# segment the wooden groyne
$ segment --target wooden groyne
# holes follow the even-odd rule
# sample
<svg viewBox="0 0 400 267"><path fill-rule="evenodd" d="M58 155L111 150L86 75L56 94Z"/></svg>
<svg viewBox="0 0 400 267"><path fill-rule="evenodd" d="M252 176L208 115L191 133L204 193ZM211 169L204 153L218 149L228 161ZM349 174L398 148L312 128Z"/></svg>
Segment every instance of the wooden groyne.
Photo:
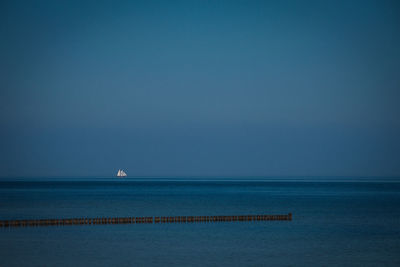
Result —
<svg viewBox="0 0 400 267"><path fill-rule="evenodd" d="M180 216L158 217L111 217L87 218L52 219L10 220L0 220L0 227L17 227L40 226L54 226L77 225L89 225L112 224L143 224L176 223L202 223L225 222L244 222L267 221L292 221L292 214L289 213L284 215L259 215L219 216Z"/></svg>

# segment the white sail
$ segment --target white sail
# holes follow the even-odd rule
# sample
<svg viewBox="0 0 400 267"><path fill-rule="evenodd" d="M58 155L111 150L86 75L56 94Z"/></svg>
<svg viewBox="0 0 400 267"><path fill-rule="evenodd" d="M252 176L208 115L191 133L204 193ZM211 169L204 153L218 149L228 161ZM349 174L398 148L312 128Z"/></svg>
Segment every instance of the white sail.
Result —
<svg viewBox="0 0 400 267"><path fill-rule="evenodd" d="M122 170L120 168L117 174L117 177L125 177L128 175Z"/></svg>

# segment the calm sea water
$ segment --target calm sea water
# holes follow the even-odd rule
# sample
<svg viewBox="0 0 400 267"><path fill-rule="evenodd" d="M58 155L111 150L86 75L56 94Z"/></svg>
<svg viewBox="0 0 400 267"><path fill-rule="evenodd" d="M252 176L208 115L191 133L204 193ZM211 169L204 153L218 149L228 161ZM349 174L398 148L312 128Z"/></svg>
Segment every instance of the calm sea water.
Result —
<svg viewBox="0 0 400 267"><path fill-rule="evenodd" d="M87 226L0 228L0 266L163 266L167 265L196 266L400 266L400 184L397 180L382 182L375 180L333 180L322 182L302 179L284 180L259 179L248 181L244 179L137 179L74 179L0 179L0 219L58 218L77 217L210 215L283 214L293 212L293 221L241 222L178 224L105 225Z"/></svg>

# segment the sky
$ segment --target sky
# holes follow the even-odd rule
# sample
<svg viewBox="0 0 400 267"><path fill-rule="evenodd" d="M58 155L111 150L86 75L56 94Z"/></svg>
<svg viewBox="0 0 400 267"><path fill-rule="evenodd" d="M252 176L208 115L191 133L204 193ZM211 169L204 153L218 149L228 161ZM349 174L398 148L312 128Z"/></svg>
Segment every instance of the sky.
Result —
<svg viewBox="0 0 400 267"><path fill-rule="evenodd" d="M400 176L400 3L396 1L193 1L0 1L0 177L33 176L113 176L120 167L133 176Z"/></svg>

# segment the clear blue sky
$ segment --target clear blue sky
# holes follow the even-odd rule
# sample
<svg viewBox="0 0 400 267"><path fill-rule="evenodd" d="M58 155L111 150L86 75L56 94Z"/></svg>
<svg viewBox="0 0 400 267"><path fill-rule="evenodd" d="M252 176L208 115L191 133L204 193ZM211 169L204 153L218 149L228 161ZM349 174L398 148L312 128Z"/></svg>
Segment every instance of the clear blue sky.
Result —
<svg viewBox="0 0 400 267"><path fill-rule="evenodd" d="M141 1L40 1L0 1L0 176L114 175L119 168L125 169L130 176L166 176L181 175L209 176L282 175L335 175L400 176L400 5L398 1Z"/></svg>

